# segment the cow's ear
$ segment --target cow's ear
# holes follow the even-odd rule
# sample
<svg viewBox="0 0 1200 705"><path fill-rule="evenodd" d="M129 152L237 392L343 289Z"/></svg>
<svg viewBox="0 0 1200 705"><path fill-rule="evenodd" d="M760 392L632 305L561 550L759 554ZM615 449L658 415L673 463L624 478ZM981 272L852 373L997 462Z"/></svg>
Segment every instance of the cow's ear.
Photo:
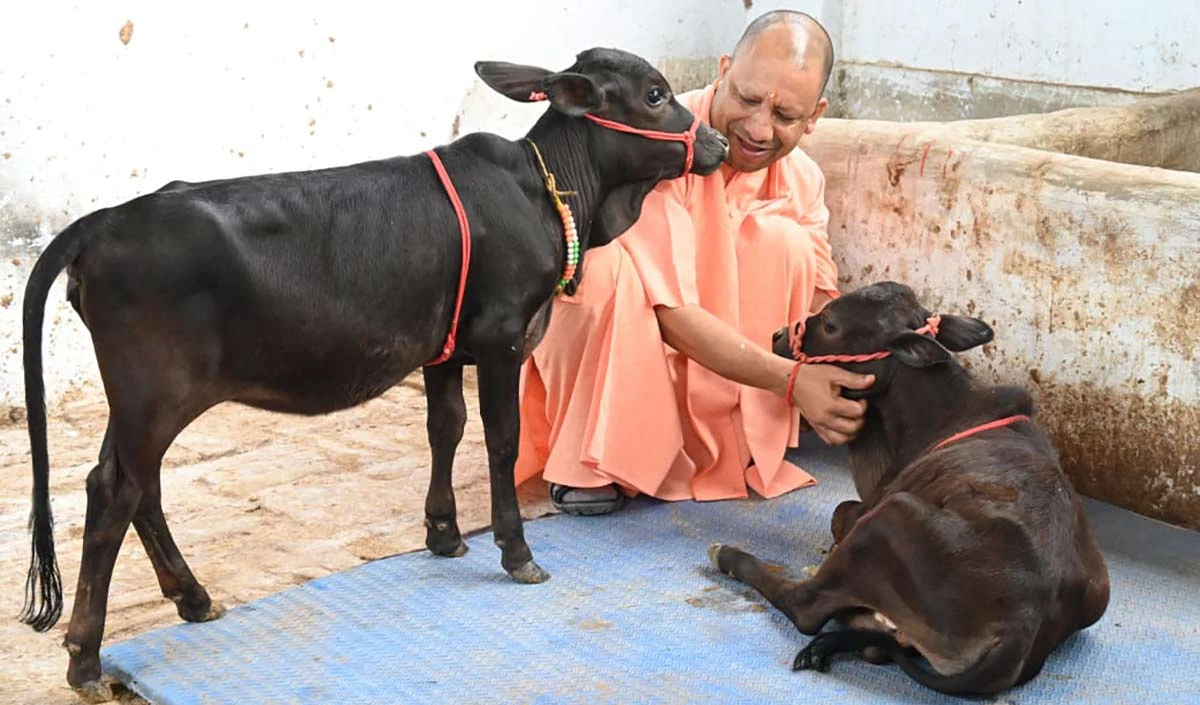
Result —
<svg viewBox="0 0 1200 705"><path fill-rule="evenodd" d="M888 346L888 350L903 364L914 367L926 367L950 361L950 352L935 340L926 336L913 332L906 332L893 339Z"/></svg>
<svg viewBox="0 0 1200 705"><path fill-rule="evenodd" d="M942 314L940 320L938 329L937 340L948 349L955 352L961 352L991 342L994 337L994 331L987 323L977 318Z"/></svg>
<svg viewBox="0 0 1200 705"><path fill-rule="evenodd" d="M657 178L624 185L612 190L602 204L591 224L587 244L588 248L597 247L607 244L630 228L639 219L645 198L656 186Z"/></svg>
<svg viewBox="0 0 1200 705"><path fill-rule="evenodd" d="M593 79L583 74L571 72L554 73L542 68L505 62L479 61L474 66L476 72L489 87L514 101L530 103L548 99L554 108L567 115L576 116L601 109L604 102L604 93Z"/></svg>
<svg viewBox="0 0 1200 705"><path fill-rule="evenodd" d="M580 73L560 72L550 76L545 80L547 96L554 107L565 114L578 117L586 113L600 110L604 103L604 93L592 78Z"/></svg>
<svg viewBox="0 0 1200 705"><path fill-rule="evenodd" d="M494 61L479 61L474 64L475 72L489 87L512 100L520 102L536 102L545 99L545 81L553 72L539 67Z"/></svg>

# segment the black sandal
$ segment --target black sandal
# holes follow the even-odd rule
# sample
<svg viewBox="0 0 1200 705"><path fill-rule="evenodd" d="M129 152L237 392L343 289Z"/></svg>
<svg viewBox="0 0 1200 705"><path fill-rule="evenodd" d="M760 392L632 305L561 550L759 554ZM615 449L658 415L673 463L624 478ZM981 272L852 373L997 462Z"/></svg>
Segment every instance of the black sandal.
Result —
<svg viewBox="0 0 1200 705"><path fill-rule="evenodd" d="M594 516L612 513L624 506L627 498L615 485L611 484L603 487L591 488L579 488L553 483L549 485L551 503L559 510L565 513L580 516ZM569 497L573 492L577 496L573 498Z"/></svg>

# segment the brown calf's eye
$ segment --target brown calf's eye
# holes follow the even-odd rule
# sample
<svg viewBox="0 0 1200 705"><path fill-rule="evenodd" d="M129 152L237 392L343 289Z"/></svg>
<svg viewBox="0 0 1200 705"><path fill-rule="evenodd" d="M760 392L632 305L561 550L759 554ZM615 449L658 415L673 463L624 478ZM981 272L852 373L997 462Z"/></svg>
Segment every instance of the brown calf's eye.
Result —
<svg viewBox="0 0 1200 705"><path fill-rule="evenodd" d="M662 104L666 98L665 92L658 87L651 88L646 97L646 101L651 107L656 107Z"/></svg>

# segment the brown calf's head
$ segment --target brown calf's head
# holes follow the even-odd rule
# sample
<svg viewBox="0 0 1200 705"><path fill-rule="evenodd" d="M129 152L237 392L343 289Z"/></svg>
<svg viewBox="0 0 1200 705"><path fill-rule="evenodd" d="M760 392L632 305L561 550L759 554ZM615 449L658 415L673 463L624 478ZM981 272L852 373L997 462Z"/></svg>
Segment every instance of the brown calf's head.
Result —
<svg viewBox="0 0 1200 705"><path fill-rule="evenodd" d="M818 314L776 331L773 338L773 352L794 359L797 351L807 358L838 357L827 361L856 372L874 374L879 382L864 393L847 390L843 395L858 398L878 396L885 393L896 363L917 368L931 367L951 362L951 352L961 352L990 342L994 336L992 328L981 319L942 313L937 316L920 304L911 288L899 283L884 281L863 287L834 299ZM928 333L917 332L928 326Z"/></svg>

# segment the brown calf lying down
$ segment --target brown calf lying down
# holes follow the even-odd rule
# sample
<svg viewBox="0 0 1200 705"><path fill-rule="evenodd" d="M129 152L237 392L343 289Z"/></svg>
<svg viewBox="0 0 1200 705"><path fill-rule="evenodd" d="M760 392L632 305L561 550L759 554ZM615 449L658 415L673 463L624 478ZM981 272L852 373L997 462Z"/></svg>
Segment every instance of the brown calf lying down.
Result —
<svg viewBox="0 0 1200 705"><path fill-rule="evenodd" d="M1110 580L1090 525L1046 433L1034 422L1031 396L1019 387L988 387L973 379L950 355L991 341L994 331L980 319L947 315L931 316L907 286L884 281L833 300L820 314L775 335L775 351L805 362L829 362L876 377L876 385L862 395L869 400L864 427L849 447L852 475L861 501L841 502L831 519L835 546L811 580L787 580L757 558L736 548L714 544L708 554L716 568L759 591L805 634L816 635L832 617L848 627L818 635L796 657L793 668L826 670L833 654L856 651L872 662L896 661L908 675L929 688L953 695L989 695L1028 681L1040 671L1048 655L1070 635L1097 622L1107 609Z"/></svg>

